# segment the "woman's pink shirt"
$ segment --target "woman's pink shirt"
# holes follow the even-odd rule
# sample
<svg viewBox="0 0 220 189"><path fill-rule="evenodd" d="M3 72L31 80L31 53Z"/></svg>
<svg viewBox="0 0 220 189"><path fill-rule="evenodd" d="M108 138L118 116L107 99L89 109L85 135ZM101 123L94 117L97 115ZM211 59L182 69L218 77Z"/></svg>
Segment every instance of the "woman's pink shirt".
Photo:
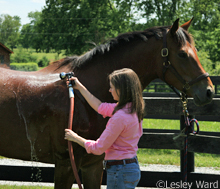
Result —
<svg viewBox="0 0 220 189"><path fill-rule="evenodd" d="M140 124L136 113L132 114L128 113L129 107L131 103L126 104L126 106L118 111L112 116L112 112L117 104L115 103L102 103L98 109L98 113L106 117L111 117L108 122L105 129L101 135L100 138L95 141L93 140L86 140L85 146L87 153L92 153L96 155L102 155L105 151L105 160L116 160L127 159L132 158L137 155L138 145L139 140L143 133L142 122Z"/></svg>

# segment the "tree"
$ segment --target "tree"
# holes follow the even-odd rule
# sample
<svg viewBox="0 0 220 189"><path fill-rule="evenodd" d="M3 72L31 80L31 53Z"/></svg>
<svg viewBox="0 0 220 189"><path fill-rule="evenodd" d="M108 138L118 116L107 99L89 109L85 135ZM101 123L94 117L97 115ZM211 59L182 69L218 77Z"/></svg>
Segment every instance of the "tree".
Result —
<svg viewBox="0 0 220 189"><path fill-rule="evenodd" d="M209 32L210 35L208 41L207 39L206 48L209 54L211 60L215 62L216 62L220 60L220 25L219 23L218 27L215 28L214 31ZM213 69L215 69L215 63L213 66Z"/></svg>
<svg viewBox="0 0 220 189"><path fill-rule="evenodd" d="M41 21L35 24L35 32L42 34L38 38L34 45L37 50L46 50L47 53L52 49L59 53L64 49L66 54L80 54L99 44L103 42L110 37L115 36L122 32L129 31L130 27L130 23L132 15L127 14L126 10L130 9L132 2L131 0L129 2L131 3L120 5L121 1L101 0L78 0L74 1L68 0L62 1L47 0L46 5L42 12Z"/></svg>
<svg viewBox="0 0 220 189"><path fill-rule="evenodd" d="M219 23L220 9L220 1L218 0L209 1L205 0L192 0L191 2L193 6L193 9L192 14L194 15L195 19L193 23L193 26L195 30L211 31L212 30L217 27L218 23Z"/></svg>
<svg viewBox="0 0 220 189"><path fill-rule="evenodd" d="M23 48L27 48L27 49L31 47L32 46L33 32L33 28L32 30L33 26L32 25L28 23L28 24L23 25L21 30L20 32L20 36L19 41Z"/></svg>
<svg viewBox="0 0 220 189"><path fill-rule="evenodd" d="M35 29L38 22L40 22L41 16L41 12L37 11L36 12L32 12L28 13L28 16L31 21L30 22L30 23L23 25L20 34L21 34L20 37L19 41L22 46L23 47L29 49L27 48L33 47L36 45L34 44L37 39L39 34L37 32Z"/></svg>
<svg viewBox="0 0 220 189"><path fill-rule="evenodd" d="M188 14L190 9L189 8L190 6L189 1L175 0L137 0L137 5L138 9L142 12L142 17L146 19L146 25L149 27L161 25L162 26L167 25L171 25L173 21L177 19L177 18L181 18L184 22L188 18L190 14Z"/></svg>
<svg viewBox="0 0 220 189"><path fill-rule="evenodd" d="M218 0L213 1L199 0L193 0L192 2L194 6L193 13L195 17L193 24L193 29L194 29L193 33L199 49L207 52L209 58L212 62L211 66L212 70L216 69L217 64L220 59L220 24L219 20L220 14L220 1Z"/></svg>
<svg viewBox="0 0 220 189"><path fill-rule="evenodd" d="M19 34L19 29L21 25L20 22L20 17L16 16L13 17L9 15L5 14L1 15L0 16L0 42L8 46L12 49L18 44Z"/></svg>

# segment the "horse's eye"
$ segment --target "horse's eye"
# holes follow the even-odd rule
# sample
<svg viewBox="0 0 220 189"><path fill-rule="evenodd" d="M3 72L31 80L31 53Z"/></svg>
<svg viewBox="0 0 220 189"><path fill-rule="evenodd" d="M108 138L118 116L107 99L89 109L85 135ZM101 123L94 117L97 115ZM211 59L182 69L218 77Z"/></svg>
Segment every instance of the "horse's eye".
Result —
<svg viewBox="0 0 220 189"><path fill-rule="evenodd" d="M188 56L186 52L182 51L177 55L182 58L187 58Z"/></svg>

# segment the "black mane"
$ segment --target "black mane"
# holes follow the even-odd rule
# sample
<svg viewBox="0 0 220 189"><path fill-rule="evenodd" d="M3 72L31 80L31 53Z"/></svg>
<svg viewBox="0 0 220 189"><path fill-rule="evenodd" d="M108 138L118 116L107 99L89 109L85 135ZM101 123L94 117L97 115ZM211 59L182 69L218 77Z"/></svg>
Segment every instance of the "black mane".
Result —
<svg viewBox="0 0 220 189"><path fill-rule="evenodd" d="M87 65L94 56L98 55L102 55L120 45L126 44L130 42L130 41L137 40L147 41L148 39L152 37L156 37L156 39L161 39L163 36L163 31L166 30L166 31L172 26L165 26L161 27L154 27L141 31L130 32L118 35L116 38L111 39L104 44L97 46L83 55L79 56L76 56L66 57L60 66L60 67L68 65L71 66L72 71L75 68L80 69ZM178 45L182 46L186 44L186 40L187 41L192 44L192 38L190 34L182 28L181 27L177 30L175 38L178 44Z"/></svg>

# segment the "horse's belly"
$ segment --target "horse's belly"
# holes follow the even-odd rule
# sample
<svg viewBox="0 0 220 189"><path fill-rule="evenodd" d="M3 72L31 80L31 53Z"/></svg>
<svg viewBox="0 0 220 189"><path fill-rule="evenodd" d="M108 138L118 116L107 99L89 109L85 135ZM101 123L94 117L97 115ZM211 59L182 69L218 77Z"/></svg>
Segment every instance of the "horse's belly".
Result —
<svg viewBox="0 0 220 189"><path fill-rule="evenodd" d="M30 124L30 120L26 119L24 115L20 114L20 116L13 107L3 107L5 108L0 107L0 146L0 155L6 157L27 160L41 161L42 162L53 163L53 157L50 138L49 129L45 126L43 132L36 125Z"/></svg>

